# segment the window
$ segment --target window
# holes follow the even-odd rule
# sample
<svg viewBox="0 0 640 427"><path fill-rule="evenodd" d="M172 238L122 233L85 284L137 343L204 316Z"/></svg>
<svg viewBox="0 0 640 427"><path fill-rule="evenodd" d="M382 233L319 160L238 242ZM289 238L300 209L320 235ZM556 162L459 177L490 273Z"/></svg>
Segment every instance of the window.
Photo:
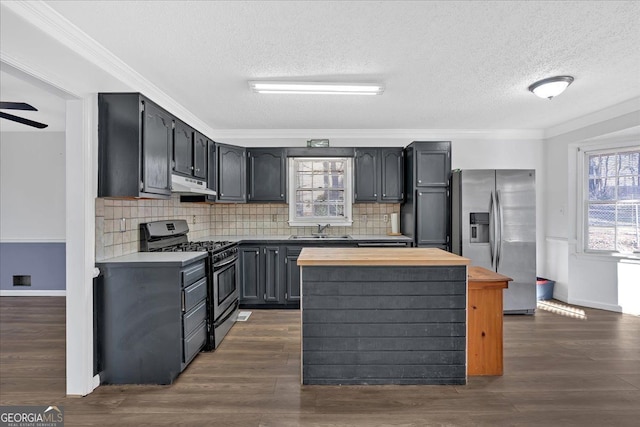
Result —
<svg viewBox="0 0 640 427"><path fill-rule="evenodd" d="M306 226L318 224L351 225L352 177L352 158L290 158L289 163L289 224L296 226Z"/></svg>
<svg viewBox="0 0 640 427"><path fill-rule="evenodd" d="M585 153L585 176L586 180L585 203L586 225L585 248L590 251L640 252L640 147L629 147L616 150L590 151Z"/></svg>

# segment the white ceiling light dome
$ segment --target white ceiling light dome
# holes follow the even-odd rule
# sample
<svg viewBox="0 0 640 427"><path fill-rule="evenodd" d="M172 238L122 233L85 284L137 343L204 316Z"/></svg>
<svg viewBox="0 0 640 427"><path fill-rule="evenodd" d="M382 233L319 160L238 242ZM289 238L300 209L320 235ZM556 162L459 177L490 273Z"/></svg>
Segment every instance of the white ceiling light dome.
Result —
<svg viewBox="0 0 640 427"><path fill-rule="evenodd" d="M550 99L562 93L575 79L571 76L555 76L538 81L532 84L527 89L532 92L538 97Z"/></svg>

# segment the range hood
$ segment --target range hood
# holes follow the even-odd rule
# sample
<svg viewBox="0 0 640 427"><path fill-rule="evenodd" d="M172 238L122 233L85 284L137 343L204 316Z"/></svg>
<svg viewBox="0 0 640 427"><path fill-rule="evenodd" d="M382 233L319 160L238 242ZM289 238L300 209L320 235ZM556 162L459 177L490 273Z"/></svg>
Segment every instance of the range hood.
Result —
<svg viewBox="0 0 640 427"><path fill-rule="evenodd" d="M178 175L172 174L172 192L177 193L198 194L216 196L216 192L212 190L207 188L207 184L206 181L190 178L185 177Z"/></svg>

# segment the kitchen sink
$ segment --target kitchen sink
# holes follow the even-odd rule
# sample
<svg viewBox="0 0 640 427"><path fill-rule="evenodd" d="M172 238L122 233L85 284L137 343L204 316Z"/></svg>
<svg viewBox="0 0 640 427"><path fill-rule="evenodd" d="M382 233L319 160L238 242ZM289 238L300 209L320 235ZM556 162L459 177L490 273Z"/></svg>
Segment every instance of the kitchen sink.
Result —
<svg viewBox="0 0 640 427"><path fill-rule="evenodd" d="M298 240L348 240L353 239L348 235L292 235L289 239Z"/></svg>

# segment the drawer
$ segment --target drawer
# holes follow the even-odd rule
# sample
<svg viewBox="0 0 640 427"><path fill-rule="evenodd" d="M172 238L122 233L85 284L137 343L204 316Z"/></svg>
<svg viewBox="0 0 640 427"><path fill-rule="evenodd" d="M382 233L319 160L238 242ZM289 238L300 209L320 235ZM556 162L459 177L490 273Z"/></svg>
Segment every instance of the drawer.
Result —
<svg viewBox="0 0 640 427"><path fill-rule="evenodd" d="M184 300L183 311L188 312L201 301L206 298L207 294L207 278L203 276L203 278L183 290L184 294Z"/></svg>
<svg viewBox="0 0 640 427"><path fill-rule="evenodd" d="M196 328L199 325L206 320L206 301L207 300L203 301L192 310L189 312L183 315L183 337L189 336Z"/></svg>
<svg viewBox="0 0 640 427"><path fill-rule="evenodd" d="M188 286L206 275L206 265L204 261L202 261L188 267L181 272L182 278L182 283L184 286Z"/></svg>
<svg viewBox="0 0 640 427"><path fill-rule="evenodd" d="M204 345L206 341L206 337L207 333L206 328L206 322L200 325L192 334L183 340L183 360L185 364L191 361L196 354L201 350Z"/></svg>

